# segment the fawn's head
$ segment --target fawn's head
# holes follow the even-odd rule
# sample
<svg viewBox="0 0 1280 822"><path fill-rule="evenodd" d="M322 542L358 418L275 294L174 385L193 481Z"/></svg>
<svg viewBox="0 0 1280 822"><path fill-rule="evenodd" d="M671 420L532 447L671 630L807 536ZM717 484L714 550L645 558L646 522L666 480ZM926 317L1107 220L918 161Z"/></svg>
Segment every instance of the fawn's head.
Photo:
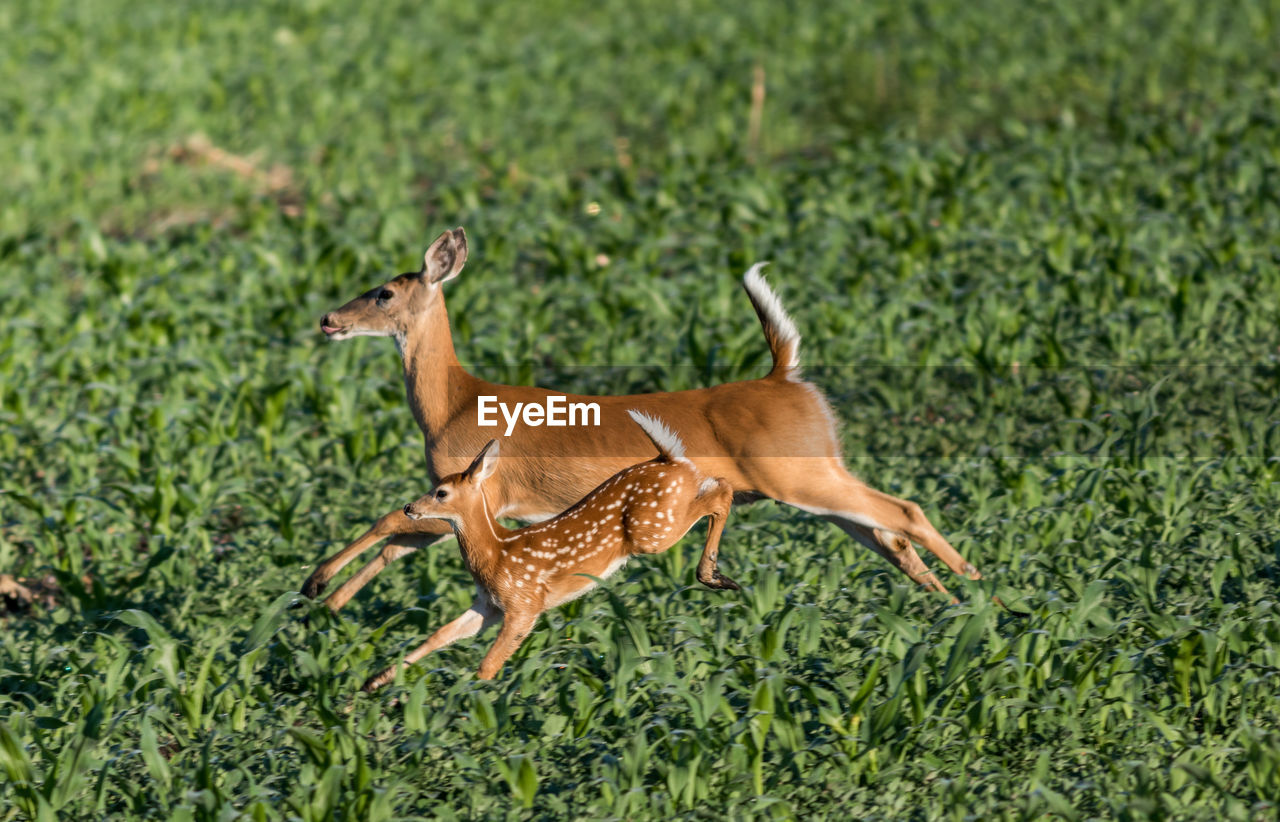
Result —
<svg viewBox="0 0 1280 822"><path fill-rule="evenodd" d="M423 267L420 272L402 274L380 286L365 293L338 309L325 314L320 321L321 329L330 340L343 340L359 336L391 336L402 342L414 321L441 299L441 284L457 275L466 263L468 249L464 231L460 228L445 232L433 242L424 254Z"/></svg>
<svg viewBox="0 0 1280 822"><path fill-rule="evenodd" d="M496 439L488 442L466 470L442 478L429 493L406 505L403 510L406 516L413 520L428 518L442 519L458 524L470 517L487 515L483 508L485 504L481 488L482 484L496 469L499 445Z"/></svg>

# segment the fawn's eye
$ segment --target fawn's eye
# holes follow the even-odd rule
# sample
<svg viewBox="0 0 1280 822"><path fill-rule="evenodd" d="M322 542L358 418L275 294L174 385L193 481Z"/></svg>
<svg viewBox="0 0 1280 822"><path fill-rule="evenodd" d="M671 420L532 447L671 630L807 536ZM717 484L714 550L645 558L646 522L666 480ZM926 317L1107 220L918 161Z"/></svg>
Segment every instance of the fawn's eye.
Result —
<svg viewBox="0 0 1280 822"><path fill-rule="evenodd" d="M448 497L448 493L446 489L441 488L436 491L434 496L436 500L441 501L445 500Z"/></svg>
<svg viewBox="0 0 1280 822"><path fill-rule="evenodd" d="M388 289L382 289L378 295L377 299L380 301L388 301L394 297L394 292Z"/></svg>

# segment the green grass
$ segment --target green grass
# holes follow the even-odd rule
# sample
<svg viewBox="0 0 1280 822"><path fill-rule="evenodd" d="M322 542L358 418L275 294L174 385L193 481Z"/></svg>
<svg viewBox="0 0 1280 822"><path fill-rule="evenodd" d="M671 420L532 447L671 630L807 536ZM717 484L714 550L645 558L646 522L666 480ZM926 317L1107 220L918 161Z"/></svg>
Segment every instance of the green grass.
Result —
<svg viewBox="0 0 1280 822"><path fill-rule="evenodd" d="M0 568L47 596L32 609L7 614L0 637L0 818L278 819L491 818L1273 818L1280 803L1280 347L1280 177L1275 4L916 2L806 8L755 1L729 15L706 3L265 4L17 3L0 11ZM737 277L761 258L804 335L805 363L839 410L850 466L875 486L915 500L987 580L952 584L965 604L923 594L829 525L769 503L734 510L720 555L742 594L709 593L693 579L699 530L671 553L631 565L600 592L549 614L494 683L472 677L492 634L433 655L376 699L355 696L360 683L469 603L472 585L451 543L411 557L384 573L338 616L285 609L313 563L428 486L393 347L375 339L325 346L316 329L318 315L416 262L438 231L463 224L472 260L447 292L461 359L481 375L590 391L678 389L759 373L769 356ZM747 130L755 66L768 88L758 139ZM209 144L253 161L244 175L220 165ZM1032 612L1022 621L986 603L995 591Z"/></svg>

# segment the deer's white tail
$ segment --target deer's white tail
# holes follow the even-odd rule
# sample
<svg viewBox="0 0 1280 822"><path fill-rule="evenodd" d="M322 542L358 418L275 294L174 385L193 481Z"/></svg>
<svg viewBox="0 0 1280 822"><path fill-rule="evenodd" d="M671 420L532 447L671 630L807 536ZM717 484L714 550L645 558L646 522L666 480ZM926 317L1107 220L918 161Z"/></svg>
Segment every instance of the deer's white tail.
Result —
<svg viewBox="0 0 1280 822"><path fill-rule="evenodd" d="M680 460L685 458L685 446L681 439L674 432L658 419L642 412L632 409L627 412L642 429L663 457L669 460Z"/></svg>
<svg viewBox="0 0 1280 822"><path fill-rule="evenodd" d="M761 271L767 263L761 262L752 266L744 276L743 283L760 321L773 358L774 367L771 376L798 377L800 336L792 320L783 307L778 297L765 281Z"/></svg>

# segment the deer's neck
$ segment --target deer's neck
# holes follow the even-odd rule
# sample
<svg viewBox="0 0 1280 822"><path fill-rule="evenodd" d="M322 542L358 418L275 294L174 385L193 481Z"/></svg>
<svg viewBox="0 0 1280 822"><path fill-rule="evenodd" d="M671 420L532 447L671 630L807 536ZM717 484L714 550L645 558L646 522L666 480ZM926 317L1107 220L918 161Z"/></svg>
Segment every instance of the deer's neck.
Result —
<svg viewBox="0 0 1280 822"><path fill-rule="evenodd" d="M428 448L435 442L446 423L456 415L457 410L474 398L476 380L463 369L456 355L443 298L439 297L404 337L396 339L403 361L405 386L411 410L426 440Z"/></svg>

